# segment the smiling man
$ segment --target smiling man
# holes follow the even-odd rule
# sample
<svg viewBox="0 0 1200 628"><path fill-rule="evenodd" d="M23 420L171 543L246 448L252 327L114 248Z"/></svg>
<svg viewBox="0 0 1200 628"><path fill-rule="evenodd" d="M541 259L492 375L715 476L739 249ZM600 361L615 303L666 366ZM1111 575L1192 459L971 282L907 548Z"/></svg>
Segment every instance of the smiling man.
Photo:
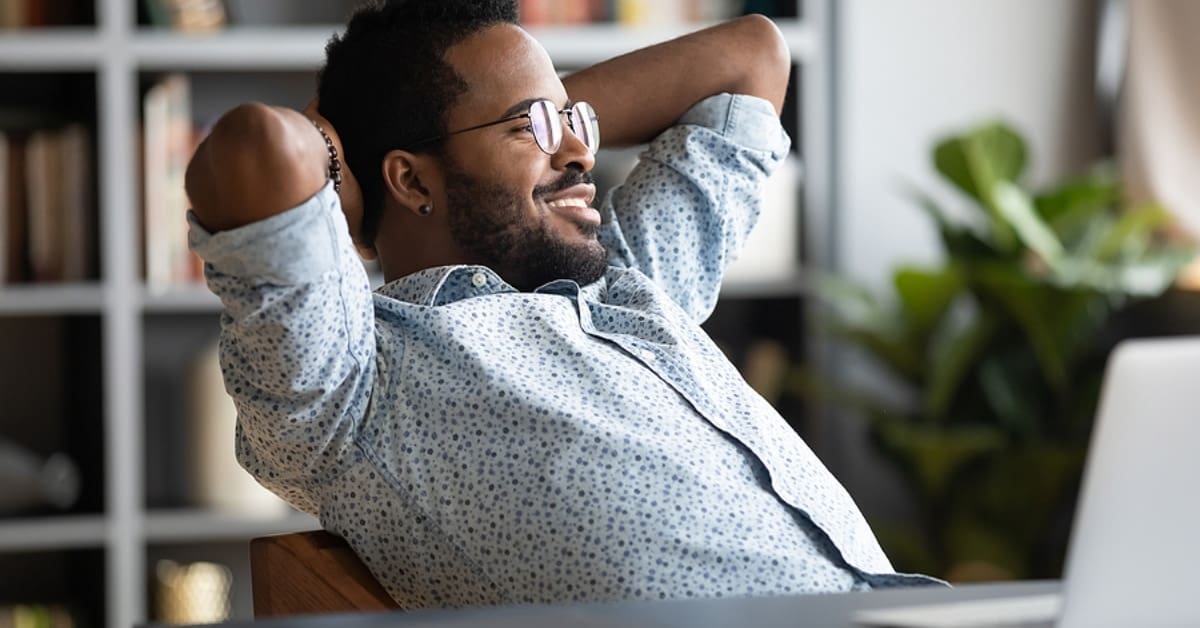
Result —
<svg viewBox="0 0 1200 628"><path fill-rule="evenodd" d="M785 156L789 142L777 119L790 69L786 48L774 24L760 16L738 19L602 63L560 80L545 50L517 25L513 1L412 0L365 7L329 45L318 89L318 105L301 112L250 103L225 114L195 156L188 172L193 247L205 260L209 287L222 298L222 368L239 411L238 458L264 484L346 539L389 591L408 606L434 606L848 591L932 581L894 572L851 498L773 409L754 393L699 326L715 304L722 275L755 221L763 179ZM599 203L589 176L601 138L606 147L650 143L628 180ZM387 283L373 293L356 254L379 258Z"/></svg>

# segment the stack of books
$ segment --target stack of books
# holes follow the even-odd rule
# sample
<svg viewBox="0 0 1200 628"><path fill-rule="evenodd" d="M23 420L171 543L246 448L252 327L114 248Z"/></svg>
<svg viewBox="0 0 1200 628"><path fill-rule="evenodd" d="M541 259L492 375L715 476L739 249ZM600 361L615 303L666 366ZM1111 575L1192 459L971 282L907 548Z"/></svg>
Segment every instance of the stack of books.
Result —
<svg viewBox="0 0 1200 628"><path fill-rule="evenodd" d="M78 0L0 0L0 29L11 29L78 24L90 21L89 2Z"/></svg>
<svg viewBox="0 0 1200 628"><path fill-rule="evenodd" d="M96 215L92 131L82 124L72 123L61 126L22 130L0 130L0 283L41 282L76 282L94 279L96 275Z"/></svg>
<svg viewBox="0 0 1200 628"><path fill-rule="evenodd" d="M221 0L141 0L145 15L150 24L157 27L168 27L175 30L186 31L207 31L222 28L228 23L225 7Z"/></svg>
<svg viewBox="0 0 1200 628"><path fill-rule="evenodd" d="M202 263L188 248L186 214L190 206L185 190L185 176L187 165L199 141L191 117L189 80L185 74L173 74L165 77L146 92L143 101L143 134L144 268L148 288L158 291L198 281L202 278Z"/></svg>
<svg viewBox="0 0 1200 628"><path fill-rule="evenodd" d="M742 2L735 0L569 0L520 0L519 5L521 22L527 26L578 24L601 22L613 22L628 25L652 25L713 22L735 16L742 10Z"/></svg>

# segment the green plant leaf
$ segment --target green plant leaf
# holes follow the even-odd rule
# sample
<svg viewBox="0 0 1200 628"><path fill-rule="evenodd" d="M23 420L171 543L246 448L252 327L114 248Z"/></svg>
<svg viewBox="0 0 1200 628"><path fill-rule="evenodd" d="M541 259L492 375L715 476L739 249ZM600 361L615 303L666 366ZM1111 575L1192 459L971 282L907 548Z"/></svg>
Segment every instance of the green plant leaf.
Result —
<svg viewBox="0 0 1200 628"><path fill-rule="evenodd" d="M952 426L946 427L934 425L892 420L877 420L871 423L879 442L890 451L893 458L903 461L912 477L915 489L934 503L940 502L945 496L951 484L965 466L982 454L1001 450L1005 441L1005 435L995 426L982 425Z"/></svg>
<svg viewBox="0 0 1200 628"><path fill-rule="evenodd" d="M920 269L913 267L901 267L895 272L893 281L899 301L910 331L922 339L927 338L938 324L965 285L963 274L956 266L948 265L938 269Z"/></svg>
<svg viewBox="0 0 1200 628"><path fill-rule="evenodd" d="M1117 286L1122 293L1136 298L1147 298L1161 295L1172 285L1182 269L1192 262L1196 257L1196 251L1188 249L1176 249L1145 256L1139 261L1117 266L1115 274Z"/></svg>
<svg viewBox="0 0 1200 628"><path fill-rule="evenodd" d="M933 421L944 421L947 417L955 396L970 373L977 365L998 328L999 319L990 312L980 311L976 316L949 324L934 338L931 344L923 401L924 414Z"/></svg>
<svg viewBox="0 0 1200 628"><path fill-rule="evenodd" d="M892 333L871 327L839 324L835 324L831 328L834 336L849 342L863 350L892 370L893 374L911 383L919 384L923 377L922 360L920 348L915 346L910 336L898 333Z"/></svg>
<svg viewBox="0 0 1200 628"><path fill-rule="evenodd" d="M1112 168L1097 168L1087 175L1066 182L1035 197L1034 204L1039 214L1055 232L1064 243L1074 240L1075 236L1098 215L1106 213L1121 200L1121 187Z"/></svg>
<svg viewBox="0 0 1200 628"><path fill-rule="evenodd" d="M867 289L849 280L827 273L812 273L811 276L816 295L825 303L831 306L838 318L846 324L868 327L879 330L888 326L890 318L878 301Z"/></svg>
<svg viewBox="0 0 1200 628"><path fill-rule="evenodd" d="M1007 530L1009 537L1028 547L1038 540L1052 516L1060 507L1065 494L1080 477L1085 451L1083 443L1063 444L1044 441L1031 441L1024 444L1010 446L1003 455L990 458L986 464L976 467L973 482L975 490L971 495L963 497L965 507Z"/></svg>
<svg viewBox="0 0 1200 628"><path fill-rule="evenodd" d="M1049 322L1055 314L1048 301L1048 291L1052 286L1040 285L1015 268L994 264L979 267L975 274L976 283L992 301L1002 306L1016 320L1027 336L1048 381L1054 390L1062 390L1066 382L1066 360L1061 351L1056 336L1056 327Z"/></svg>
<svg viewBox="0 0 1200 628"><path fill-rule="evenodd" d="M1109 262L1118 258L1124 249L1133 244L1136 248L1135 255L1146 249L1148 241L1154 231L1168 225L1172 219L1171 214L1159 205L1149 205L1124 213L1111 227L1091 253L1092 258L1102 262Z"/></svg>
<svg viewBox="0 0 1200 628"><path fill-rule="evenodd" d="M1183 246L1171 248L1158 248L1152 253L1144 253L1134 260L1105 264L1086 258L1069 258L1061 260L1053 267L1052 282L1063 289L1085 288L1104 293L1115 307L1122 305L1132 298L1150 298L1162 294L1174 283L1180 272L1196 258L1197 250Z"/></svg>
<svg viewBox="0 0 1200 628"><path fill-rule="evenodd" d="M950 219L938 203L929 196L914 188L909 190L909 196L915 204L927 213L937 226L944 250L953 259L959 260L990 259L997 257L1000 253L981 236L977 227L969 225L960 226Z"/></svg>
<svg viewBox="0 0 1200 628"><path fill-rule="evenodd" d="M1004 350L985 356L980 365L979 380L984 397L994 414L1005 427L1015 433L1028 436L1038 432L1046 410L1043 406L1045 386L1040 382L1041 374L1037 362L1029 353L1018 347L1009 347Z"/></svg>
<svg viewBox="0 0 1200 628"><path fill-rule="evenodd" d="M883 402L874 393L842 385L809 369L801 368L792 368L785 376L782 388L785 392L806 400L827 403L833 403L860 414L873 421L907 420L903 411L892 407Z"/></svg>
<svg viewBox="0 0 1200 628"><path fill-rule="evenodd" d="M1025 167L1026 151L1024 140L1014 131L1003 123L996 122L979 126L965 134L944 139L935 146L934 163L938 171L969 196L985 207L989 202L990 187L998 180L1014 182L1019 180Z"/></svg>
<svg viewBox="0 0 1200 628"><path fill-rule="evenodd" d="M828 323L827 328L830 334L857 346L879 360L901 378L911 382L919 381L922 375L921 350L912 342L912 337L903 326L905 322L891 312L887 312L868 291L852 282L828 275L817 275L815 282L816 294L834 309L838 319Z"/></svg>
<svg viewBox="0 0 1200 628"><path fill-rule="evenodd" d="M1021 242L1048 263L1052 264L1063 256L1063 247L1054 233L1039 217L1029 197L1017 185L1000 179L992 187L994 206L1013 229Z"/></svg>
<svg viewBox="0 0 1200 628"><path fill-rule="evenodd" d="M949 138L938 143L934 151L934 164L938 171L962 191L975 200L989 217L991 239L999 251L1012 252L1016 244L1013 231L996 205L995 188L998 182L1016 183L1024 170L1026 150L1023 139L1004 123L991 123L976 128L963 135Z"/></svg>

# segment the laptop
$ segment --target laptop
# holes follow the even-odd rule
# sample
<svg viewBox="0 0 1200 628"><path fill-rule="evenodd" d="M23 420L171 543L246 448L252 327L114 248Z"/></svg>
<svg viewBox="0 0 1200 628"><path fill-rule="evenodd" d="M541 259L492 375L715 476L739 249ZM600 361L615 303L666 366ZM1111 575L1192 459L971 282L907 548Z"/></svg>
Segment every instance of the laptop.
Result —
<svg viewBox="0 0 1200 628"><path fill-rule="evenodd" d="M1059 628L1200 627L1200 592L1195 581L1200 569L1200 337L1125 341L1116 348L1108 364L1084 476L1080 505L1070 540L1061 596L1042 596L864 611L854 617L860 625L902 627L1047 626L1055 623Z"/></svg>

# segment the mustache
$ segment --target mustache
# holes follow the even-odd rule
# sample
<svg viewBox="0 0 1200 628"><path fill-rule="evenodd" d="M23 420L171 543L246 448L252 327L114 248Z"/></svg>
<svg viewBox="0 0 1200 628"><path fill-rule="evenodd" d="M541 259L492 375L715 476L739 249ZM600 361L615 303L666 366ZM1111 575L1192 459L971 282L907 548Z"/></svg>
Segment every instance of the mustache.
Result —
<svg viewBox="0 0 1200 628"><path fill-rule="evenodd" d="M580 184L594 184L594 180L592 174L577 168L570 168L566 173L557 180L549 184L534 188L533 193L535 198L559 192Z"/></svg>

